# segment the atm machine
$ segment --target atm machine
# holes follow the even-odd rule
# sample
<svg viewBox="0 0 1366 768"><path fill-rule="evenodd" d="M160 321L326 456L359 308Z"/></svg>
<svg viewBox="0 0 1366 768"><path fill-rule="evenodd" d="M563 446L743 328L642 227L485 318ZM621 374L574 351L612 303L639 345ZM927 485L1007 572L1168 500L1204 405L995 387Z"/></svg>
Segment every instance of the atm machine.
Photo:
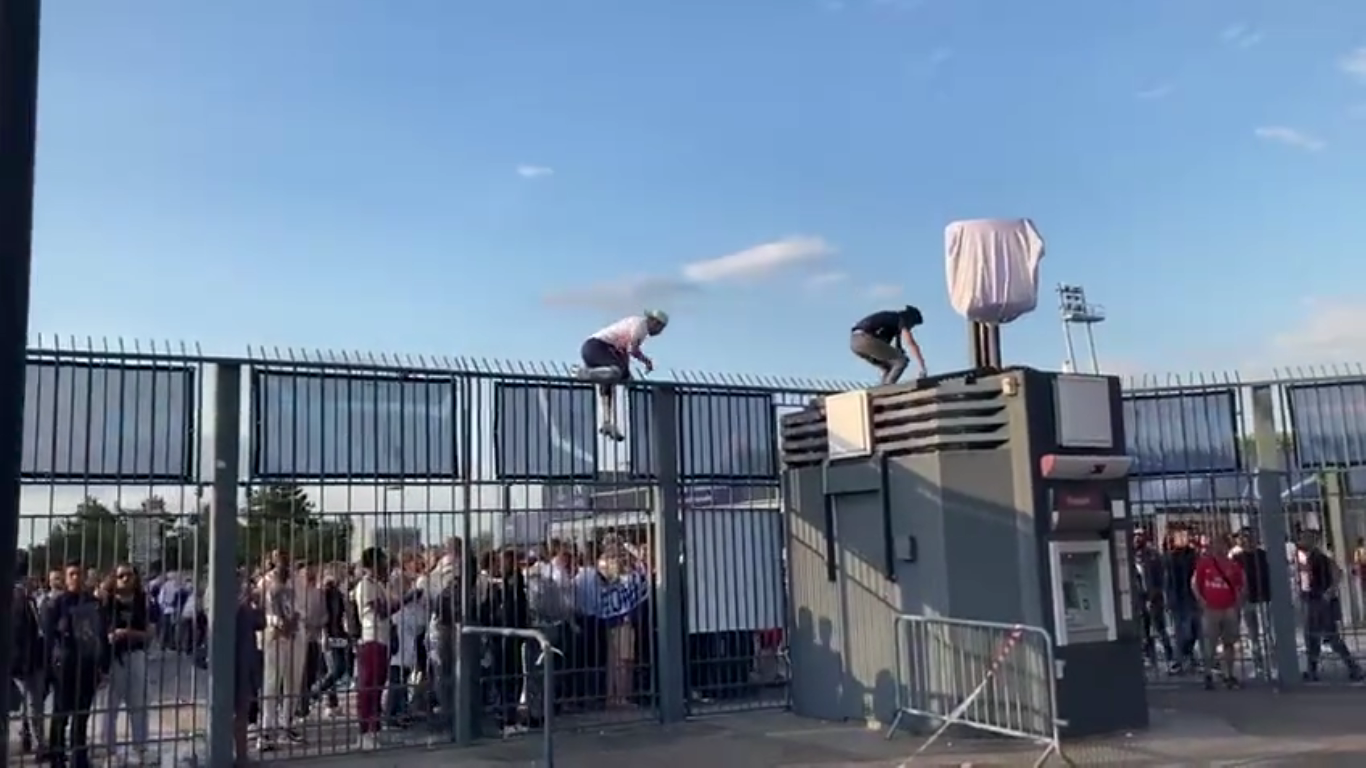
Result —
<svg viewBox="0 0 1366 768"><path fill-rule="evenodd" d="M1119 381L1112 377L1070 375L1016 368L991 372L974 371L832 395L820 407L783 417L782 428L789 585L792 616L793 705L797 713L822 718L888 723L896 716L899 681L892 677L908 650L899 647L894 625L899 614L1024 624L1044 628L1053 638L1058 712L1065 735L1078 736L1145 728L1148 716L1126 499L1130 458L1124 455ZM948 666L950 660L919 656L927 666Z"/></svg>

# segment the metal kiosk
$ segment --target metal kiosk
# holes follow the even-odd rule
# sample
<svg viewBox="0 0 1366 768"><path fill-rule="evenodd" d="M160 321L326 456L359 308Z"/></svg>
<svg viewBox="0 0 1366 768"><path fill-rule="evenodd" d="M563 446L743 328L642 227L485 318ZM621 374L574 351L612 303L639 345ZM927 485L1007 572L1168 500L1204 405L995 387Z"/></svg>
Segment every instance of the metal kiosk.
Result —
<svg viewBox="0 0 1366 768"><path fill-rule="evenodd" d="M974 371L832 395L819 407L784 416L781 429L792 624L793 704L799 714L829 719L889 723L907 713L947 715L979 681L954 678L995 675L1005 652L1013 653L1011 675L1030 676L1035 723L1019 726L1045 735L1058 719L1066 736L1081 736L1146 727L1148 712L1132 583L1126 477L1131 459L1124 455L1119 381L1112 377L1066 375L1019 368L996 372ZM968 642L939 635L908 642L898 627L909 620L998 622L1042 628L1039 642L1012 648L967 648ZM984 718L1007 705L988 696L976 705ZM1056 709L1049 699L1049 676L1056 678Z"/></svg>

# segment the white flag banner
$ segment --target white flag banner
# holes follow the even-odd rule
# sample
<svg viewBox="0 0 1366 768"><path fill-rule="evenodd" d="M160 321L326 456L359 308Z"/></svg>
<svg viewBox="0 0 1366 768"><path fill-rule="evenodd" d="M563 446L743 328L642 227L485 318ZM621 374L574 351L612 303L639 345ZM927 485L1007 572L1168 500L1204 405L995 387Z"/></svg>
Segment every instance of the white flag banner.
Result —
<svg viewBox="0 0 1366 768"><path fill-rule="evenodd" d="M996 324L1007 323L1033 310L1037 306L1039 266L1044 254L1044 241L1030 219L977 219L951 222L945 230L946 270L950 301L956 311L971 321Z"/></svg>

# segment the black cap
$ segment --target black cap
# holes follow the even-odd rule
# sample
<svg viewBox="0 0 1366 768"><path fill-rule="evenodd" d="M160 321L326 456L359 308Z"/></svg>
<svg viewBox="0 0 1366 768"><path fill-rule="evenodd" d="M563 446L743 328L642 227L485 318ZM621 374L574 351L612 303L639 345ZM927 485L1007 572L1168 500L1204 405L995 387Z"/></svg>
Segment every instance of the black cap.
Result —
<svg viewBox="0 0 1366 768"><path fill-rule="evenodd" d="M901 314L907 327L913 327L922 324L924 320L922 314L919 309L911 305L906 305Z"/></svg>

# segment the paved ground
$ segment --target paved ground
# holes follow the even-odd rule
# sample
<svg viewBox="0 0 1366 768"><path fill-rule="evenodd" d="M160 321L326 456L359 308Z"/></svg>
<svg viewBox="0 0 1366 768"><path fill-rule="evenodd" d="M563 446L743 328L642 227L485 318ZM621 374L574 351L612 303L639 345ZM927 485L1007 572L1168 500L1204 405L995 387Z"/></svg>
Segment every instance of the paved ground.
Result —
<svg viewBox="0 0 1366 768"><path fill-rule="evenodd" d="M1324 766L1366 765L1366 687L1324 684L1281 694L1262 684L1237 692L1205 692L1188 687L1184 678L1179 685L1157 685L1150 691L1154 726L1147 732L1093 742L1066 745L1067 754L1079 765L1129 765ZM782 712L727 714L668 729L646 724L618 726L605 730L585 726L556 736L559 768L641 768L732 768L824 768L899 764L920 744L915 737L904 734L889 742L863 728L803 720ZM534 734L461 750L444 747L444 738L413 731L398 735L400 750L348 755L356 730L350 717L332 721L315 716L304 726L307 744L267 756L271 763L287 759L293 765L380 768L392 765L407 768L454 765L469 768L499 768L539 765L540 742ZM184 657L170 656L151 665L154 740L161 740L163 758L192 753L190 734L206 727L202 702L208 688L203 674L193 675ZM913 765L1018 765L1032 762L1027 752L998 741L956 740L943 742ZM561 721L562 731L579 725Z"/></svg>
<svg viewBox="0 0 1366 768"><path fill-rule="evenodd" d="M1266 689L1213 693L1177 689L1153 694L1153 727L1145 732L1065 745L1068 756L1076 765L1175 766L1359 766L1366 763L1366 690L1340 688L1312 688L1282 695ZM557 768L826 768L900 765L919 743L914 736L900 736L890 742L860 727L807 721L783 712L730 715L669 728L639 726L621 730L565 734L556 740ZM364 765L368 768L459 766L463 768L505 768L540 765L540 743L533 739L517 739L463 750L439 749L386 752L297 761L293 765L339 768ZM1030 753L995 740L952 740L912 764L930 766L1018 766L1033 761Z"/></svg>

